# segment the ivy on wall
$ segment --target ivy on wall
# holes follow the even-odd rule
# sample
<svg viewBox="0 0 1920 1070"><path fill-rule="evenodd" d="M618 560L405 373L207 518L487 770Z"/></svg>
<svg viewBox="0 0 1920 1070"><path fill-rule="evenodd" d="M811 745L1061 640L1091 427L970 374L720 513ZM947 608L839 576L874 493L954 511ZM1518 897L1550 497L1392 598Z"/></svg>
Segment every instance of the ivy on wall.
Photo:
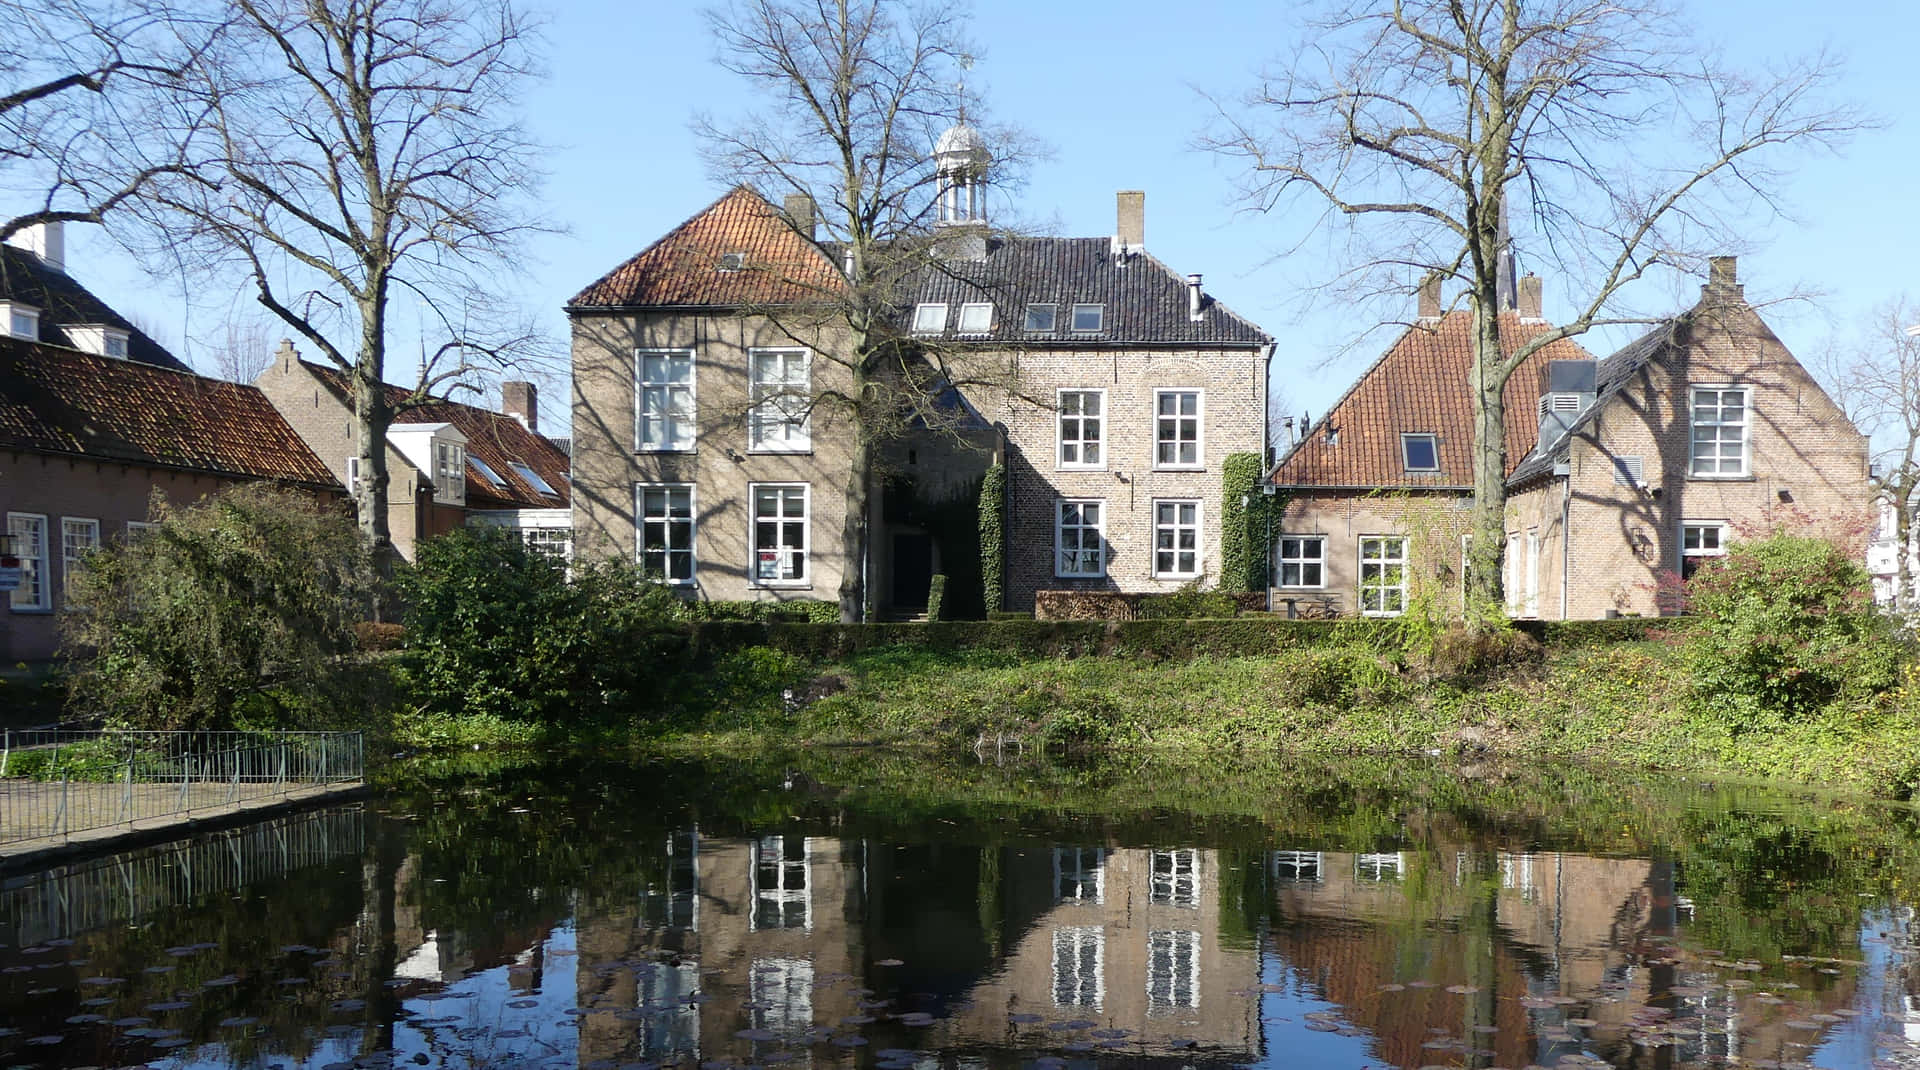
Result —
<svg viewBox="0 0 1920 1070"><path fill-rule="evenodd" d="M1005 527L1006 505L1006 472L1004 464L995 464L986 469L980 490L978 519L981 569L981 589L985 609L990 612L1004 609L1004 598L1007 548Z"/></svg>
<svg viewBox="0 0 1920 1070"><path fill-rule="evenodd" d="M1234 452L1225 458L1222 468L1221 588L1231 591L1249 591L1263 589L1265 584L1265 553L1259 548L1264 536L1254 529L1264 517L1263 503L1258 492L1262 469L1262 458L1258 452ZM1249 508L1246 502L1251 495L1254 507Z"/></svg>

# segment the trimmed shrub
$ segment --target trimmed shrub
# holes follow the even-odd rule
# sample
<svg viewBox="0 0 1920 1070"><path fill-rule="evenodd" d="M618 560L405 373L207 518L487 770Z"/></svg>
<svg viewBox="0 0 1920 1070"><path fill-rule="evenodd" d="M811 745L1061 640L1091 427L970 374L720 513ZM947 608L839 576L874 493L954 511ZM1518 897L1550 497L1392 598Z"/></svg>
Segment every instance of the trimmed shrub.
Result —
<svg viewBox="0 0 1920 1070"><path fill-rule="evenodd" d="M936 574L931 576L926 614L928 621L938 621L943 619L943 606L946 583L946 576L942 574Z"/></svg>
<svg viewBox="0 0 1920 1070"><path fill-rule="evenodd" d="M1008 548L1005 527L1006 505L1006 472L1004 464L994 464L987 469L982 481L979 500L979 539L981 570L981 586L984 611L989 614L1004 609L1006 564Z"/></svg>
<svg viewBox="0 0 1920 1070"><path fill-rule="evenodd" d="M676 619L691 623L715 621L742 621L765 622L777 621L831 623L839 621L838 602L813 599L782 601L715 601L690 599L681 601L675 611Z"/></svg>

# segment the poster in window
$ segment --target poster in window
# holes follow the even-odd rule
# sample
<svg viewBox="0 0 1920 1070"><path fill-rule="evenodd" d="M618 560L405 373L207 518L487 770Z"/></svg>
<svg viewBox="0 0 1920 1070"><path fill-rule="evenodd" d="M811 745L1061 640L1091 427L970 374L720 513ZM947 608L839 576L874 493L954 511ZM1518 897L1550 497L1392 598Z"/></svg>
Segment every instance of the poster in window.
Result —
<svg viewBox="0 0 1920 1070"><path fill-rule="evenodd" d="M779 578L779 564L777 550L760 550L758 554L758 577L762 580L774 580Z"/></svg>

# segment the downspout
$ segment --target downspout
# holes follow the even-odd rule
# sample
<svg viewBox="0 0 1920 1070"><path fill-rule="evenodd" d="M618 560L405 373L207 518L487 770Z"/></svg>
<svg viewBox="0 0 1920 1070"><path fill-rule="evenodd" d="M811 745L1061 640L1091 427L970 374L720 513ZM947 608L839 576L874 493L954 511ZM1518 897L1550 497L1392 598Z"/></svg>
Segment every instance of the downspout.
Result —
<svg viewBox="0 0 1920 1070"><path fill-rule="evenodd" d="M1568 601L1570 585L1571 535L1570 531L1571 471L1563 479L1563 502L1561 522L1562 556L1562 571L1560 620L1565 621L1569 619Z"/></svg>

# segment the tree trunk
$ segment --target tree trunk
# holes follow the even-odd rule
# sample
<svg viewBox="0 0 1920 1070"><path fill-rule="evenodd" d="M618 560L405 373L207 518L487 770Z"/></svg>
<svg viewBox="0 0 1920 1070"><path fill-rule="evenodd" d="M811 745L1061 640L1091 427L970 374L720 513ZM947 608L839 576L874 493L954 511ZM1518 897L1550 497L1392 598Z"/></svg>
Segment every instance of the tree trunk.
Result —
<svg viewBox="0 0 1920 1070"><path fill-rule="evenodd" d="M869 518L874 447L863 417L856 411L852 417L854 441L845 491L845 514L843 520L843 568L838 597L841 623L859 623L865 619L868 598L866 570L870 555L871 536Z"/></svg>
<svg viewBox="0 0 1920 1070"><path fill-rule="evenodd" d="M1497 296L1485 294L1474 305L1474 357L1471 367L1471 386L1476 400L1473 451L1473 504L1466 584L1465 612L1469 627L1476 629L1489 622L1504 619L1505 481L1504 389L1507 376L1503 374Z"/></svg>
<svg viewBox="0 0 1920 1070"><path fill-rule="evenodd" d="M378 282L369 287L375 294L361 301L361 336L357 358L351 372L356 418L356 447L360 479L353 496L363 542L381 578L391 577L394 553L388 509L390 478L384 445L393 414L384 383L384 331L385 299Z"/></svg>
<svg viewBox="0 0 1920 1070"><path fill-rule="evenodd" d="M1896 559L1894 607L1898 615L1904 619L1911 610L1913 574L1911 558L1911 542L1914 516L1910 497L1912 492L1911 487L1902 484L1895 507L1895 555Z"/></svg>

